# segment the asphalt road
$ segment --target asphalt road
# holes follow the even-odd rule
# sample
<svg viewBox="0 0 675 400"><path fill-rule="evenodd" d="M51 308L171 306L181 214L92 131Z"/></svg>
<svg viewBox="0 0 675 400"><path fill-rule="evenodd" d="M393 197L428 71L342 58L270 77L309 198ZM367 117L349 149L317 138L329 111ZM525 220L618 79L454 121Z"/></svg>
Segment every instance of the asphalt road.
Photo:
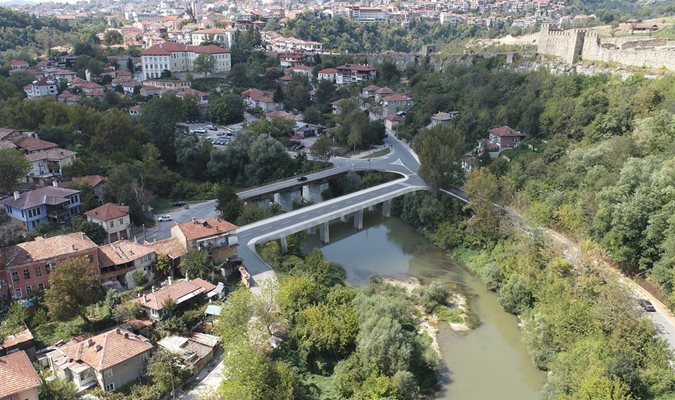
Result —
<svg viewBox="0 0 675 400"><path fill-rule="evenodd" d="M176 223L183 223L191 221L192 218L205 219L219 215L216 209L216 200L210 200L202 203L190 204L190 209L185 209L181 207L173 209L160 215L168 214L172 216L172 221L162 222L156 222L154 227L146 228L144 233L143 228L136 230L135 235L139 241L145 240L149 242L165 239L171 237L171 227Z"/></svg>

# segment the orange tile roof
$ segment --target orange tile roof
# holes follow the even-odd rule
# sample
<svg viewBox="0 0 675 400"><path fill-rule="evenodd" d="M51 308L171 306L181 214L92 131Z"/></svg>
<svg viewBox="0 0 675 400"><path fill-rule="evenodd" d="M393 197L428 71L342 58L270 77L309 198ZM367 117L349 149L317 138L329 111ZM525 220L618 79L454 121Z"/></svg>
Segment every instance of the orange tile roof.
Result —
<svg viewBox="0 0 675 400"><path fill-rule="evenodd" d="M108 221L124 217L129 215L129 207L127 206L118 205L113 203L106 203L94 209L90 210L84 213L89 217L102 221Z"/></svg>
<svg viewBox="0 0 675 400"><path fill-rule="evenodd" d="M199 286L203 288L205 292L208 292L215 289L216 287L217 286L203 279L199 278L195 278L190 281L190 282Z"/></svg>
<svg viewBox="0 0 675 400"><path fill-rule="evenodd" d="M42 384L38 375L30 361L25 351L20 351L1 357L0 358L0 376L2 380L0 387L0 398L8 398L12 395L38 387Z"/></svg>
<svg viewBox="0 0 675 400"><path fill-rule="evenodd" d="M178 224L178 227L184 235L188 241L201 239L203 238L220 235L237 229L239 227L227 221L220 217L216 218L212 218L205 220L198 220L181 224Z"/></svg>
<svg viewBox="0 0 675 400"><path fill-rule="evenodd" d="M7 336L0 344L0 349L4 349L8 348L33 340L34 338L29 328L24 329L26 330L20 332L16 334Z"/></svg>
<svg viewBox="0 0 675 400"><path fill-rule="evenodd" d="M15 142L18 147L24 150L29 152L48 149L58 147L57 144L39 139L27 136L22 138Z"/></svg>
<svg viewBox="0 0 675 400"><path fill-rule="evenodd" d="M141 336L120 328L116 328L75 344L66 345L58 349L66 356L76 361L80 361L99 371L102 371L152 349L153 347L145 337Z"/></svg>
<svg viewBox="0 0 675 400"><path fill-rule="evenodd" d="M154 253L155 249L127 240L121 240L116 242L105 245L98 248L100 264L101 267L107 267L115 265L119 265L134 261L147 255Z"/></svg>
<svg viewBox="0 0 675 400"><path fill-rule="evenodd" d="M173 259L179 258L187 252L187 251L183 244L175 237L170 238L161 240L153 242L145 242L144 244L151 247L155 249L156 253L166 255Z"/></svg>
<svg viewBox="0 0 675 400"><path fill-rule="evenodd" d="M25 264L34 261L44 260L76 253L84 250L96 248L98 246L82 232L74 233L56 236L48 238L37 237L32 241L22 243L4 248L0 252L0 265L4 264L5 266L10 267Z"/></svg>
<svg viewBox="0 0 675 400"><path fill-rule="evenodd" d="M101 183L105 183L107 179L105 177L98 175L86 175L88 176L74 177L73 176L72 181L77 184L86 183L93 187L95 187Z"/></svg>
<svg viewBox="0 0 675 400"><path fill-rule="evenodd" d="M172 299L177 304L194 296L204 292L204 288L191 282L184 280L179 280L169 286L162 287L154 292L133 300L145 307L156 310L162 310L167 299Z"/></svg>

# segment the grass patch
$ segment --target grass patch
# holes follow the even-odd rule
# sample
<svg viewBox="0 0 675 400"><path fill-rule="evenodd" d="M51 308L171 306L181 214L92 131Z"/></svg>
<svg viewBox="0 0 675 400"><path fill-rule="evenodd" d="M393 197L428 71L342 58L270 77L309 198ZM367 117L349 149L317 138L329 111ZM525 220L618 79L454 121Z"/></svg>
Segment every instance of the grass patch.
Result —
<svg viewBox="0 0 675 400"><path fill-rule="evenodd" d="M438 305L434 308L433 313L440 321L444 321L450 323L463 323L464 319L462 316L463 310L458 307L453 308L443 305Z"/></svg>
<svg viewBox="0 0 675 400"><path fill-rule="evenodd" d="M363 157L360 158L362 159L368 159L380 157L384 156L390 153L390 149L391 148L387 147L386 148L379 150L373 153L371 153Z"/></svg>
<svg viewBox="0 0 675 400"><path fill-rule="evenodd" d="M165 212L171 209L171 201L167 199L161 198L157 198L152 201L153 213L157 214Z"/></svg>

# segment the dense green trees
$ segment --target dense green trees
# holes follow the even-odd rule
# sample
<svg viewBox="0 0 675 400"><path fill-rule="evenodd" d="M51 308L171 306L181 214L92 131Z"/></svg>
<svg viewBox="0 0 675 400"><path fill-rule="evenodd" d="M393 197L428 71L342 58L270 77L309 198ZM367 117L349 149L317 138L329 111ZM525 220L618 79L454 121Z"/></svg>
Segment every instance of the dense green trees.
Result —
<svg viewBox="0 0 675 400"><path fill-rule="evenodd" d="M99 276L94 270L87 258L83 257L62 262L56 265L49 277L49 286L45 294L45 301L49 309L50 316L56 320L64 321L79 316L87 321L86 306L94 303L102 298L102 293Z"/></svg>
<svg viewBox="0 0 675 400"><path fill-rule="evenodd" d="M14 190L18 184L20 180L24 178L28 173L30 169L30 165L23 153L15 149L0 149L0 170L4 171L0 175L0 190L6 192L10 192Z"/></svg>
<svg viewBox="0 0 675 400"><path fill-rule="evenodd" d="M434 192L448 184L457 182L461 177L461 160L464 144L464 137L458 130L442 125L420 131L415 141L415 149L420 158L420 176L428 182Z"/></svg>
<svg viewBox="0 0 675 400"><path fill-rule="evenodd" d="M222 96L211 94L209 101L208 111L211 121L214 122L224 124L231 124L243 121L244 119L244 105L241 97L233 94L222 95Z"/></svg>

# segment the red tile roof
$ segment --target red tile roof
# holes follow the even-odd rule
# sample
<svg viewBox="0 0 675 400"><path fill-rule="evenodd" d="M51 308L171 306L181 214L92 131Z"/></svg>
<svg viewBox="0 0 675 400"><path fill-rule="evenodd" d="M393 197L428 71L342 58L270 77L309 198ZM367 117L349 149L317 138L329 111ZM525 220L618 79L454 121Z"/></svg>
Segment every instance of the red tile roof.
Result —
<svg viewBox="0 0 675 400"><path fill-rule="evenodd" d="M154 45L145 50L141 55L168 55L175 52L191 52L213 54L229 53L229 49L220 47L215 45L199 46L187 45L169 41Z"/></svg>
<svg viewBox="0 0 675 400"><path fill-rule="evenodd" d="M325 68L327 69L323 69L318 72L320 74L336 74L337 72L338 71L334 68Z"/></svg>
<svg viewBox="0 0 675 400"><path fill-rule="evenodd" d="M343 65L339 66L335 69L340 70L349 70L353 71L366 72L374 71L377 69L366 65L348 64Z"/></svg>
<svg viewBox="0 0 675 400"><path fill-rule="evenodd" d="M177 225L188 241L219 235L238 229L239 227L219 217L216 218L212 218L205 220L196 220L193 222L189 222Z"/></svg>
<svg viewBox="0 0 675 400"><path fill-rule="evenodd" d="M31 329L26 328L25 330L15 334L7 336L1 344L0 342L0 349L5 349L10 348L19 344L25 343L33 340L34 338L30 330Z"/></svg>
<svg viewBox="0 0 675 400"><path fill-rule="evenodd" d="M78 190L74 190L58 187L48 186L20 194L19 198L10 197L0 201L0 203L24 210L30 208L45 204L50 205L56 205L68 202L69 201L68 197L81 192Z"/></svg>
<svg viewBox="0 0 675 400"><path fill-rule="evenodd" d="M127 240L122 240L105 245L98 248L100 267L107 267L129 263L155 252L154 248L140 244Z"/></svg>
<svg viewBox="0 0 675 400"><path fill-rule="evenodd" d="M86 364L99 371L104 370L121 363L145 352L150 351L153 347L145 337L141 336L120 328L117 328L112 330L74 344L64 346L58 349L68 357Z"/></svg>
<svg viewBox="0 0 675 400"><path fill-rule="evenodd" d="M105 183L107 179L105 177L98 175L86 175L88 176L74 177L73 176L72 181L77 184L86 183L93 187L95 187L101 183Z"/></svg>
<svg viewBox="0 0 675 400"><path fill-rule="evenodd" d="M20 351L1 357L0 358L0 376L2 380L0 387L0 398L8 398L12 395L38 387L42 384L38 375L30 361L25 351Z"/></svg>
<svg viewBox="0 0 675 400"><path fill-rule="evenodd" d="M526 136L524 135L520 132L513 129L507 126L501 126L503 127L494 128L489 130L489 133L496 136L501 137L522 137Z"/></svg>
<svg viewBox="0 0 675 400"><path fill-rule="evenodd" d="M106 203L94 209L90 210L84 213L89 217L102 221L108 221L124 217L129 215L129 207L127 206L118 205L113 203Z"/></svg>
<svg viewBox="0 0 675 400"><path fill-rule="evenodd" d="M197 284L184 280L179 280L169 286L162 287L154 292L133 300L145 307L156 310L162 310L167 299L171 299L177 304L189 299L197 295L205 292L204 288Z"/></svg>
<svg viewBox="0 0 675 400"><path fill-rule="evenodd" d="M54 143L35 138L29 136L25 136L15 142L18 147L28 152L43 150L58 147L58 145Z"/></svg>
<svg viewBox="0 0 675 400"><path fill-rule="evenodd" d="M384 97L384 100L387 101L391 101L395 102L400 101L410 101L411 99L410 97L403 95L395 93L394 94Z"/></svg>
<svg viewBox="0 0 675 400"><path fill-rule="evenodd" d="M98 246L82 232L73 233L46 238L38 236L34 240L3 248L0 254L0 264L9 267L20 265L36 261L51 259L60 256L65 256L86 250L95 248Z"/></svg>

